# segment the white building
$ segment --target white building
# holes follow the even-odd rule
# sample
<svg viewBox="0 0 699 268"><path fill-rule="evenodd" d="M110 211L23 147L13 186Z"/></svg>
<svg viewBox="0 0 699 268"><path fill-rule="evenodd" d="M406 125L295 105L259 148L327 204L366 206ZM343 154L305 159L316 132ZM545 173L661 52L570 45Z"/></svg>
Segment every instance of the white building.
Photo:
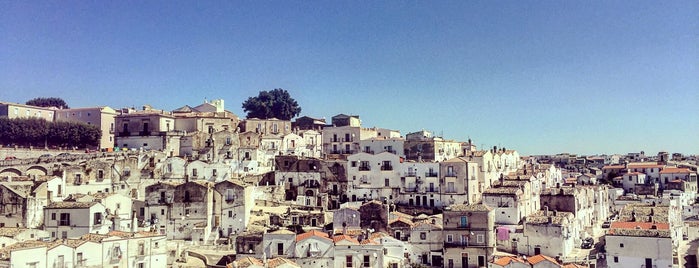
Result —
<svg viewBox="0 0 699 268"><path fill-rule="evenodd" d="M673 248L668 223L634 222L612 222L611 226L605 237L607 254L606 257L607 266L611 268L620 267L673 267Z"/></svg>
<svg viewBox="0 0 699 268"><path fill-rule="evenodd" d="M390 199L396 197L393 191L401 187L401 162L399 156L386 152L377 154L359 153L348 156L348 165L347 169L348 181L348 195L351 196L351 201L364 200L378 200L383 197Z"/></svg>
<svg viewBox="0 0 699 268"><path fill-rule="evenodd" d="M111 220L107 219L107 215L105 206L97 202L52 202L44 208L44 230L50 232L52 238L71 238L90 233L97 234L105 234L109 231L112 224Z"/></svg>

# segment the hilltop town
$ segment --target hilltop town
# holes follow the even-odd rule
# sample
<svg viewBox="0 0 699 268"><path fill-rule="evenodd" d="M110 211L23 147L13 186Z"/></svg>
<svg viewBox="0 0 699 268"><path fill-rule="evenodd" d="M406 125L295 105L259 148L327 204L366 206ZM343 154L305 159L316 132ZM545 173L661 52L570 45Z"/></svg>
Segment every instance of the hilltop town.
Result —
<svg viewBox="0 0 699 268"><path fill-rule="evenodd" d="M274 268L387 267L696 267L699 242L699 212L696 156L665 152L647 156L644 152L607 155L520 155L516 148L478 148L473 140L456 141L417 127L409 132L363 125L359 115L337 114L327 121L321 117L301 116L293 120L242 118L225 109L224 100L218 99L169 111L150 107L114 109L106 106L64 109L39 107L0 101L0 118L40 118L50 122L78 122L97 126L102 134L97 146L86 148L56 148L49 146L21 146L0 142L0 267L270 267Z"/></svg>

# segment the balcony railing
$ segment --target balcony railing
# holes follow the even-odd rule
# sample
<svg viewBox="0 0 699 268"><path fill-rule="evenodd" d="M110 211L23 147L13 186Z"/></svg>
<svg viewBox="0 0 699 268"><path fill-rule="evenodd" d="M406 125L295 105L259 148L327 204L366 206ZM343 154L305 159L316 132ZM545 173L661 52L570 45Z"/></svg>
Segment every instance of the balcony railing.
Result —
<svg viewBox="0 0 699 268"><path fill-rule="evenodd" d="M455 172L447 172L445 176L448 177L456 177L457 175L457 173Z"/></svg>
<svg viewBox="0 0 699 268"><path fill-rule="evenodd" d="M370 166L359 166L359 171L367 171L371 170Z"/></svg>
<svg viewBox="0 0 699 268"><path fill-rule="evenodd" d="M151 135L151 131L140 131L139 134L141 136L149 136Z"/></svg>
<svg viewBox="0 0 699 268"><path fill-rule="evenodd" d="M447 189L446 188L445 193L456 193L456 190L454 189Z"/></svg>
<svg viewBox="0 0 699 268"><path fill-rule="evenodd" d="M426 172L425 175L425 177L438 177L438 176L437 172Z"/></svg>
<svg viewBox="0 0 699 268"><path fill-rule="evenodd" d="M444 245L446 247L465 247L469 245L470 244L466 241L454 241L450 242L445 242Z"/></svg>
<svg viewBox="0 0 699 268"><path fill-rule="evenodd" d="M382 165L381 168L382 171L388 171L393 170L393 169L392 165Z"/></svg>
<svg viewBox="0 0 699 268"><path fill-rule="evenodd" d="M130 136L130 132L128 131L121 131L123 132L119 132L118 135L119 136Z"/></svg>
<svg viewBox="0 0 699 268"><path fill-rule="evenodd" d="M413 186L414 187L406 187L404 188L404 192L417 192L418 188Z"/></svg>
<svg viewBox="0 0 699 268"><path fill-rule="evenodd" d="M439 192L439 187L426 187L425 190L426 192L430 192L434 193Z"/></svg>
<svg viewBox="0 0 699 268"><path fill-rule="evenodd" d="M404 176L409 177L415 177L417 175L415 171L407 171L409 172L405 172L404 175Z"/></svg>

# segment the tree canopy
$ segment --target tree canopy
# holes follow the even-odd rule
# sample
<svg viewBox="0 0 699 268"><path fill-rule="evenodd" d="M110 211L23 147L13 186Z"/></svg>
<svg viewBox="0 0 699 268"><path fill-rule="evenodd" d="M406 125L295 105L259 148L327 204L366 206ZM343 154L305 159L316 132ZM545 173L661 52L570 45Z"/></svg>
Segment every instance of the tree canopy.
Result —
<svg viewBox="0 0 699 268"><path fill-rule="evenodd" d="M0 117L0 144L4 145L41 146L74 146L81 147L98 145L101 135L101 131L97 126L74 122L50 122L42 119L34 118L23 119L19 118L11 119Z"/></svg>
<svg viewBox="0 0 699 268"><path fill-rule="evenodd" d="M301 108L296 101L291 97L287 90L279 88L269 91L260 91L257 97L250 97L242 103L242 108L247 114L247 118L257 118L264 119L275 118L283 120L290 120L301 113Z"/></svg>
<svg viewBox="0 0 699 268"><path fill-rule="evenodd" d="M63 99L55 97L37 97L26 102L25 104L28 105L43 107L54 107L67 109L69 108L67 104Z"/></svg>

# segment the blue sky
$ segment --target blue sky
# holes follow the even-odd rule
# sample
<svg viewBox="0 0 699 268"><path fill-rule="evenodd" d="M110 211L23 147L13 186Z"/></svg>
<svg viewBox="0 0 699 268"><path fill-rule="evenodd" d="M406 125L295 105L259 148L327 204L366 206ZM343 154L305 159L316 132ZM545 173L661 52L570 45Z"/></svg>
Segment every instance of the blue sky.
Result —
<svg viewBox="0 0 699 268"><path fill-rule="evenodd" d="M398 129L404 134L426 128L458 141L472 138L478 146L505 146L529 155L566 152L587 154L667 151L699 154L699 4L695 1L161 1L4 1L0 3L0 101L22 102L38 96L58 96L74 107L106 105L116 108L147 104L168 110L202 103L204 99L224 98L227 109L243 117L241 102L263 89L286 88L303 108L302 115L329 118L337 113L360 114L364 125Z"/></svg>

